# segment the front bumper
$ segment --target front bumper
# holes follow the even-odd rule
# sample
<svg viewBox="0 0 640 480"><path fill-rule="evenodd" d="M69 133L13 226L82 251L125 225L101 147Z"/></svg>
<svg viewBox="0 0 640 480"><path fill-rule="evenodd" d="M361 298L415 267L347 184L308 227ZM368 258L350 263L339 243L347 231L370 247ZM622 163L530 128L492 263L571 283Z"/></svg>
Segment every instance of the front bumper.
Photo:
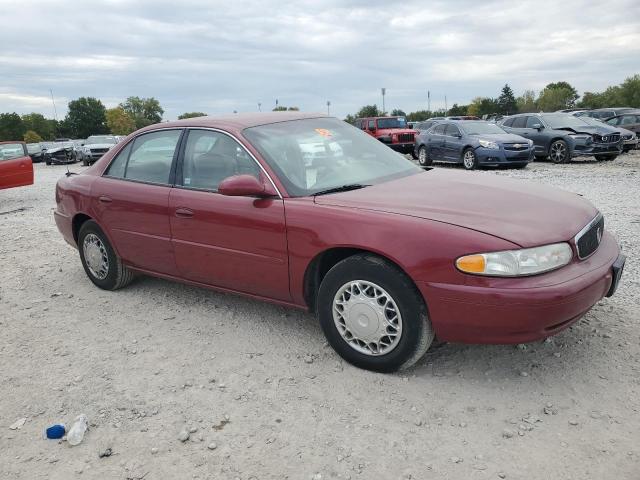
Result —
<svg viewBox="0 0 640 480"><path fill-rule="evenodd" d="M631 150L637 149L640 142L640 139L637 137L633 137L632 139L624 140L623 147L623 152L627 152Z"/></svg>
<svg viewBox="0 0 640 480"><path fill-rule="evenodd" d="M431 321L437 336L443 341L467 343L511 344L539 340L558 333L576 322L601 299L614 293L621 275L624 264L624 257L620 255L618 246L610 233L605 233L602 243L592 256L582 261L575 261L563 268L541 275L515 279L486 280L492 286L463 285L436 284L418 281L418 287L426 300Z"/></svg>
<svg viewBox="0 0 640 480"><path fill-rule="evenodd" d="M400 153L407 154L413 152L415 147L415 143L385 143L385 146L386 145L395 151Z"/></svg>
<svg viewBox="0 0 640 480"><path fill-rule="evenodd" d="M477 147L475 150L476 156L480 165L492 165L494 166L506 164L525 164L534 160L534 148L532 147L525 150L521 150L517 151L513 150L505 150L502 146L498 149L490 149L483 147Z"/></svg>
<svg viewBox="0 0 640 480"><path fill-rule="evenodd" d="M600 143L592 143L576 142L572 150L572 157L583 156L589 156L605 154L618 154L622 152L623 148L623 143L621 139L619 142L606 144Z"/></svg>

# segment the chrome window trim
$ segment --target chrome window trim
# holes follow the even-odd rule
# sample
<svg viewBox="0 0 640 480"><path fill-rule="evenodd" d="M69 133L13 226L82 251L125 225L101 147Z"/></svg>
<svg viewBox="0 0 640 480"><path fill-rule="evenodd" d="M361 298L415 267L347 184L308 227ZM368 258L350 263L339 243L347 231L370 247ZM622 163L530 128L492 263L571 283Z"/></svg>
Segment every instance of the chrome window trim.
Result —
<svg viewBox="0 0 640 480"><path fill-rule="evenodd" d="M182 185L177 185L174 180L173 185L169 184L159 184L151 182L147 182L119 177L111 176L104 173L108 171L111 164L125 147L136 140L140 136L149 133L166 130L208 130L224 134L230 137L237 142L254 161L265 175L277 193L280 199L285 199L271 177L254 155L246 148L242 141L232 134L224 130L213 127L207 127L195 126L191 127L187 126L178 127L172 126L174 127L166 127L147 130L136 135L128 142L124 144L122 148L110 159L109 163L105 168L101 176L119 180L131 181L139 183L145 183L153 185L157 185L189 189L193 189ZM212 191L210 190L199 190L202 191Z"/></svg>
<svg viewBox="0 0 640 480"><path fill-rule="evenodd" d="M597 248L590 254L584 257L581 256L578 246L578 242L582 236L603 218L602 212L598 212L598 214L586 225L574 236L573 241L576 247L577 256L581 260L588 258L596 252L599 247L601 242L599 243Z"/></svg>

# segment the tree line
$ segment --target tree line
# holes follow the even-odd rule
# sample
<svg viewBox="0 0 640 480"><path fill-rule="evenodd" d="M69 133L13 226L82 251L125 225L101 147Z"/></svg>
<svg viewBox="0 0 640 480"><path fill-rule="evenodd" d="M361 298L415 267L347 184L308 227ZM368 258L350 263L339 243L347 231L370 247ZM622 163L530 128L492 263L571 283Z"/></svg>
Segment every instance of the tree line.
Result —
<svg viewBox="0 0 640 480"><path fill-rule="evenodd" d="M152 97L146 98L133 96L128 98L116 107L107 110L100 100L93 97L82 97L68 102L68 112L63 120L46 119L41 113L31 113L19 116L16 112L0 114L0 140L23 140L30 143L52 140L56 138L73 138L84 139L91 135L100 134L126 135L142 127L162 121L163 110L158 100Z"/></svg>
<svg viewBox="0 0 640 480"><path fill-rule="evenodd" d="M640 108L640 73L626 79L621 84L609 87L604 92L585 92L581 99L576 89L567 82L563 81L550 83L537 93L533 90L526 90L517 98L510 86L505 84L498 97L476 97L467 105L454 104L448 110L442 109L431 111L425 109L407 113L400 109L393 109L389 115L406 117L408 121L422 121L432 117L470 115L481 117L485 115L511 115L516 113L547 112L575 108L591 109L609 107L629 107ZM352 123L357 118L388 115L375 105L365 105L355 114L346 115L345 121Z"/></svg>

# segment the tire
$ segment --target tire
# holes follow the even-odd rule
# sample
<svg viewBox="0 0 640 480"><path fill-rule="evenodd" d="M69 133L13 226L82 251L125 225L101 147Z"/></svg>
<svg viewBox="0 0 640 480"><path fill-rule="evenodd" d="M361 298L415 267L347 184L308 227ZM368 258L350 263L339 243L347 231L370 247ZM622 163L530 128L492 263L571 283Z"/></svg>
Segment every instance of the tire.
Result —
<svg viewBox="0 0 640 480"><path fill-rule="evenodd" d="M417 153L416 155L415 149L412 149L410 153L412 158L415 160L419 159L418 158Z"/></svg>
<svg viewBox="0 0 640 480"><path fill-rule="evenodd" d="M52 163L51 162L47 160L46 162L45 160L45 164L48 166L50 166Z"/></svg>
<svg viewBox="0 0 640 480"><path fill-rule="evenodd" d="M598 161L611 161L615 160L618 156L618 154L603 154L599 155L595 155L595 159Z"/></svg>
<svg viewBox="0 0 640 480"><path fill-rule="evenodd" d="M92 220L88 220L81 226L78 237L78 247L82 264L86 274L93 283L98 287L105 290L116 290L124 287L133 281L134 276L133 272L124 265L113 249L104 233L97 223ZM106 259L106 268L98 268L96 262L96 257L92 257L86 258L86 255L96 254L96 248L102 253L102 265L104 266Z"/></svg>
<svg viewBox="0 0 640 480"><path fill-rule="evenodd" d="M433 161L428 150L427 150L426 146L422 145L419 149L417 159L420 166L425 167L432 165Z"/></svg>
<svg viewBox="0 0 640 480"><path fill-rule="evenodd" d="M478 160L476 154L472 148L466 148L463 152L462 157L462 161L463 165L466 170L475 170L478 166Z"/></svg>
<svg viewBox="0 0 640 480"><path fill-rule="evenodd" d="M323 331L330 345L346 361L360 368L380 372L391 372L410 367L426 353L434 338L434 333L423 298L411 280L395 266L381 258L370 254L357 254L339 262L326 274L319 289L317 303L317 315ZM378 334L380 315L386 319L385 332ZM353 292L357 292L358 298L362 298L362 302L351 300L351 306L345 307L345 303L354 297ZM355 331L363 340L348 329L355 327L365 331ZM340 313L359 309L349 317ZM367 330L368 325L378 326L375 331ZM356 314L358 319L364 319L365 323L353 321ZM397 332L394 338L384 334ZM368 339L363 334L371 335ZM392 326L395 318L396 326ZM380 301L385 302L383 307ZM395 317L389 318L394 313Z"/></svg>
<svg viewBox="0 0 640 480"><path fill-rule="evenodd" d="M549 159L554 163L558 164L562 163L566 163L570 158L569 150L567 143L563 140L556 140L550 145L549 150Z"/></svg>

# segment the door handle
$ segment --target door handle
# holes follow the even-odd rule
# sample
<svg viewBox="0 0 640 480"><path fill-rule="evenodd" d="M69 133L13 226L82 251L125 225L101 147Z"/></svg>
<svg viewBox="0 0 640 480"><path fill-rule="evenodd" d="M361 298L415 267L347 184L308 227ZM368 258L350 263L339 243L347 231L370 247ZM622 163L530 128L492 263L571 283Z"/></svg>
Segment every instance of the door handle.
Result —
<svg viewBox="0 0 640 480"><path fill-rule="evenodd" d="M104 203L111 203L112 201L113 200L109 197L105 196L99 196L98 198L99 202Z"/></svg>
<svg viewBox="0 0 640 480"><path fill-rule="evenodd" d="M185 208L181 207L176 209L175 212L176 217L183 218L189 218L193 217L194 213L192 210Z"/></svg>

